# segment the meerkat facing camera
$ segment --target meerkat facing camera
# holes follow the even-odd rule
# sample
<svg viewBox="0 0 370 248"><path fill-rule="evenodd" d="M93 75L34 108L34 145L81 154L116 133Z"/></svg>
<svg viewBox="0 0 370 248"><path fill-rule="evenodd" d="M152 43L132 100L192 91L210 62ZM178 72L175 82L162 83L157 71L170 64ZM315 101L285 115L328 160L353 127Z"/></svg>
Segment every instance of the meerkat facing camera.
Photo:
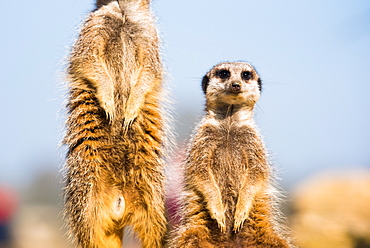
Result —
<svg viewBox="0 0 370 248"><path fill-rule="evenodd" d="M178 229L174 231L172 238L168 245L173 248L182 247L240 247L267 248L290 247L289 243L275 221L276 213L274 206L274 196L270 194L271 169L268 163L266 151L252 117L255 104L260 97L261 87L261 80L255 69L250 64L243 62L225 62L215 66L203 78L202 87L206 97L206 112L192 139L184 165L183 214L183 219Z"/></svg>
<svg viewBox="0 0 370 248"><path fill-rule="evenodd" d="M143 247L148 248L162 247L167 230L167 223L164 207L164 158L166 131L162 110L163 96L162 92L163 70L159 52L159 42L153 15L151 13L149 0L121 0L117 1L99 0L96 4L97 9L92 12L82 26L79 36L72 48L68 66L69 90L67 129L64 142L68 149L67 154L64 195L65 199L64 213L71 238L79 247L88 248L118 248L122 246L122 237L125 226L132 226L140 239Z"/></svg>

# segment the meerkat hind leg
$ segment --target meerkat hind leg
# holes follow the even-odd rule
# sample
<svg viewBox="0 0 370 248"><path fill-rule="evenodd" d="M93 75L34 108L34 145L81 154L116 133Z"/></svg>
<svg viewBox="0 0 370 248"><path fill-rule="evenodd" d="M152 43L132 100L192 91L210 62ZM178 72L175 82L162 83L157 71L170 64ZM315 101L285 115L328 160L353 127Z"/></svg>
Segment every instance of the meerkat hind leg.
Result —
<svg viewBox="0 0 370 248"><path fill-rule="evenodd" d="M90 201L89 205L93 206L93 208L89 210L93 212L92 213L90 219L89 219L92 236L91 237L91 247L112 248L121 248L122 244L123 232L124 227L123 222L125 211L125 201L123 196L119 189L105 184L100 189L95 191L93 196Z"/></svg>
<svg viewBox="0 0 370 248"><path fill-rule="evenodd" d="M140 240L143 248L159 248L163 247L165 234L167 231L167 222L164 216L164 211L159 210L155 212L155 209L149 209L153 206L137 206L135 212L131 217L130 224L135 232L136 235Z"/></svg>
<svg viewBox="0 0 370 248"><path fill-rule="evenodd" d="M211 238L210 235L210 231L206 225L204 221L204 212L191 217L188 224L183 226L178 230L177 237L171 241L173 243L168 247L173 248L215 248L218 247L210 243Z"/></svg>

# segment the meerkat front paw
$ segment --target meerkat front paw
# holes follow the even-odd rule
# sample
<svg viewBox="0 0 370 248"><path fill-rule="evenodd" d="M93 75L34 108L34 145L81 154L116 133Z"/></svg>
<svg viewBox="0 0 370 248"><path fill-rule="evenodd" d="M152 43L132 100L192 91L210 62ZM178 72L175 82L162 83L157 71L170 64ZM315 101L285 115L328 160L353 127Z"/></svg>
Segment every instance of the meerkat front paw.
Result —
<svg viewBox="0 0 370 248"><path fill-rule="evenodd" d="M135 120L139 115L139 111L140 111L138 107L137 107L135 103L132 103L128 102L127 105L124 115L124 123L123 125L125 130L127 131L132 125Z"/></svg>
<svg viewBox="0 0 370 248"><path fill-rule="evenodd" d="M234 232L238 232L242 227L243 223L248 219L251 207L252 207L252 202L250 201L240 201L240 199L237 203L234 218Z"/></svg>
<svg viewBox="0 0 370 248"><path fill-rule="evenodd" d="M128 129L130 129L133 123L136 118L136 117L131 118L127 118L125 117L123 126L126 133Z"/></svg>
<svg viewBox="0 0 370 248"><path fill-rule="evenodd" d="M245 220L248 218L249 212L243 211L235 214L234 227L234 232L239 232Z"/></svg>
<svg viewBox="0 0 370 248"><path fill-rule="evenodd" d="M210 211L211 217L217 221L218 225L218 226L223 234L226 230L226 222L225 211L223 205L219 203L213 206L211 206Z"/></svg>

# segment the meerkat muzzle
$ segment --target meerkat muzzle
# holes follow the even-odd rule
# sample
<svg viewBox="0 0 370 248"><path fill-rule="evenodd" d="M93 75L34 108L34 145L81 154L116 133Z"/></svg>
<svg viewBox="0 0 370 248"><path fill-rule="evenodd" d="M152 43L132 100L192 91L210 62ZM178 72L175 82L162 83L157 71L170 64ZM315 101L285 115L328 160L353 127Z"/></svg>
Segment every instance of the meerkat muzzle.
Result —
<svg viewBox="0 0 370 248"><path fill-rule="evenodd" d="M241 92L241 83L237 82L233 82L231 85L231 91L234 92Z"/></svg>

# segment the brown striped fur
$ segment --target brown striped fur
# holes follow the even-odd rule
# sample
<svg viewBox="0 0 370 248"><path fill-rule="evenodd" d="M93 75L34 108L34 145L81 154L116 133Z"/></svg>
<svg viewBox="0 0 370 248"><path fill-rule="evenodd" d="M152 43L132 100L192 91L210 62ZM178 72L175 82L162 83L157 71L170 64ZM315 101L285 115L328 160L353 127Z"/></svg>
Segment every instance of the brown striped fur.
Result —
<svg viewBox="0 0 370 248"><path fill-rule="evenodd" d="M169 247L174 248L214 248L273 248L290 247L289 243L278 226L276 220L275 197L271 192L271 169L268 163L266 151L252 118L254 106L260 96L261 86L260 77L252 66L244 62L229 62L216 65L204 78L202 84L206 97L206 113L195 133L190 145L184 165L183 207L183 218L181 224L173 233L172 238L169 242ZM241 75L246 72L245 77Z"/></svg>
<svg viewBox="0 0 370 248"><path fill-rule="evenodd" d="M125 226L132 226L138 235L144 248L162 247L167 228L164 206L164 153L166 133L161 106L163 98L162 90L163 72L158 46L159 42L153 16L150 10L148 0L127 0L123 1L98 1L96 10L92 12L82 26L79 37L72 48L68 66L69 84L69 91L67 129L64 142L68 149L65 170L65 202L64 213L71 238L78 247L89 248L118 248L122 246L123 231Z"/></svg>

